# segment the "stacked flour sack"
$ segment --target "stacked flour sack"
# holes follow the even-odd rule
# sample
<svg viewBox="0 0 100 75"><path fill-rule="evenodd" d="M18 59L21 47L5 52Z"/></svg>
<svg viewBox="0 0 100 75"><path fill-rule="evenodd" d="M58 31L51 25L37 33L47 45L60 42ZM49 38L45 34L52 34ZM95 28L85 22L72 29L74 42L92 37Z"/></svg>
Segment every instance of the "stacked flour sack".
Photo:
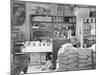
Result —
<svg viewBox="0 0 100 75"><path fill-rule="evenodd" d="M59 49L57 61L56 71L69 71L76 70L78 65L77 60L77 49L75 47L74 48L72 44L68 43L63 45L61 45L63 46Z"/></svg>
<svg viewBox="0 0 100 75"><path fill-rule="evenodd" d="M96 47L94 43L93 45L89 48L93 50L92 53L93 56L92 57L93 60L91 61L93 62L92 66L94 70L96 67Z"/></svg>
<svg viewBox="0 0 100 75"><path fill-rule="evenodd" d="M94 50L93 55L93 69L96 69L96 52Z"/></svg>
<svg viewBox="0 0 100 75"><path fill-rule="evenodd" d="M92 50L87 48L79 48L77 52L78 56L78 69L76 70L85 70L92 69L92 64L93 66L92 59Z"/></svg>

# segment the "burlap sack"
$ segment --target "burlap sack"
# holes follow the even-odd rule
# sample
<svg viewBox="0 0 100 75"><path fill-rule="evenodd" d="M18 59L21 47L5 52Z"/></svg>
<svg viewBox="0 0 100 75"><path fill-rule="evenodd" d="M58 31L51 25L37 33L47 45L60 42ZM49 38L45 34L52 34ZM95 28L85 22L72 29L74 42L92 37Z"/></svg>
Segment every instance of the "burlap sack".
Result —
<svg viewBox="0 0 100 75"><path fill-rule="evenodd" d="M92 69L92 67L78 67L77 70L88 70Z"/></svg>
<svg viewBox="0 0 100 75"><path fill-rule="evenodd" d="M91 50L85 49L83 49L79 48L77 52L79 55L86 55L91 56Z"/></svg>
<svg viewBox="0 0 100 75"><path fill-rule="evenodd" d="M75 63L68 64L68 68L75 68L79 65L78 64L77 62L73 62Z"/></svg>
<svg viewBox="0 0 100 75"><path fill-rule="evenodd" d="M58 60L58 63L64 64L68 64L72 63L77 62L77 58L72 58L74 59L70 59L61 61Z"/></svg>
<svg viewBox="0 0 100 75"><path fill-rule="evenodd" d="M88 58L88 56L86 55L78 55L78 59L81 60L87 60Z"/></svg>
<svg viewBox="0 0 100 75"><path fill-rule="evenodd" d="M79 63L78 66L80 68L84 67L88 67L88 64L86 63Z"/></svg>
<svg viewBox="0 0 100 75"><path fill-rule="evenodd" d="M64 64L59 64L59 68L66 68L67 70L68 66L69 65Z"/></svg>

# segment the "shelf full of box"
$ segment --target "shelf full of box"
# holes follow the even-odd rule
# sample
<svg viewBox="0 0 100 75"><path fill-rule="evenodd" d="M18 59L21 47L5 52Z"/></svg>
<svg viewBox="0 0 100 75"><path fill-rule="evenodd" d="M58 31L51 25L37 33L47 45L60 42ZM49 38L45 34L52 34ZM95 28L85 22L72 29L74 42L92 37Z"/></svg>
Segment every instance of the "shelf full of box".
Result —
<svg viewBox="0 0 100 75"><path fill-rule="evenodd" d="M66 16L62 15L64 16L56 15L44 15L32 14L31 16L35 17L36 16L40 16L47 17L45 16L52 17L77 17L75 16Z"/></svg>
<svg viewBox="0 0 100 75"><path fill-rule="evenodd" d="M33 15L32 13L31 17L32 32L33 31L48 31L52 32L52 36L53 34L53 30L62 31L68 31L68 29L66 30L59 29L61 30L58 29L58 30L53 27L55 23L56 24L66 24L66 26L71 26L75 25L76 23L76 16L58 16L44 15ZM46 24L50 23L51 24L51 28L44 29L40 28L37 26L37 28L34 28L32 24L34 24L35 23L48 23ZM63 17L67 18L71 18L73 21L74 22L55 22L53 21L53 17L61 17L65 18ZM38 17L36 16L42 17L40 16L45 17L51 17L51 21L34 21L32 18L34 17ZM76 26L74 26L74 27L75 27Z"/></svg>
<svg viewBox="0 0 100 75"><path fill-rule="evenodd" d="M75 21L74 23L72 22L73 23L69 22L51 22L39 21L34 21L34 23L58 23L67 24L65 23L70 24L75 24Z"/></svg>
<svg viewBox="0 0 100 75"><path fill-rule="evenodd" d="M65 23L72 24L76 24L76 16L61 16L55 15L57 16L45 15L31 15L32 22L33 21L35 23L39 23L37 22L42 23ZM59 22L53 21L53 16L54 17L60 17L70 19L74 20L71 22ZM38 17L36 16L46 17L50 17L52 20L50 21L34 21L32 18L34 17Z"/></svg>
<svg viewBox="0 0 100 75"><path fill-rule="evenodd" d="M94 17L91 17L83 19L83 24L82 22L83 28L82 27L83 31L83 39L84 37L83 41L85 41L82 43L87 43L87 48L89 46L90 47L94 42L95 44L96 39L96 35L91 35L91 26L92 24L96 24L96 18ZM85 26L86 26L86 27L85 28Z"/></svg>

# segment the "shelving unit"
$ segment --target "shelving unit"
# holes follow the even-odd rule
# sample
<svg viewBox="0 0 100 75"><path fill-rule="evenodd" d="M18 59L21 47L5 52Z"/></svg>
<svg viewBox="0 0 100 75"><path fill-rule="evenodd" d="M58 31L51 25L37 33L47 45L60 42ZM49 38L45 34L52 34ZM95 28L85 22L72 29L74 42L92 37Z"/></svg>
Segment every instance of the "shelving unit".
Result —
<svg viewBox="0 0 100 75"><path fill-rule="evenodd" d="M94 24L94 26L96 22L95 19L96 21L95 17L89 17L91 18L86 18L82 19L82 25L81 34L82 32L81 36L82 34L81 41L81 45L85 45L83 44L86 43L87 43L88 46L88 43L92 45L93 43L96 39L96 35L94 34L93 36L91 33L91 25ZM87 21L84 21L85 20ZM86 26L86 27L85 28L85 26ZM83 37L83 38L82 39L82 37ZM83 41L82 42L82 40L83 40ZM89 46L90 46L90 45L89 44ZM81 46L81 47L82 47L83 46Z"/></svg>
<svg viewBox="0 0 100 75"><path fill-rule="evenodd" d="M76 25L76 16L51 16L51 15L37 15L37 14L36 15L35 14L34 15L33 14L30 17L31 22L30 23L31 23L31 34L32 34L31 39L34 35L32 33L33 33L33 31L50 31L52 35L52 39L54 37L53 33L54 31L60 31L60 32L68 32L68 30L71 27L75 29L75 25ZM62 17L62 19L66 18L66 19L71 19L72 20L72 22L69 21L69 22L64 22L63 20L62 22L55 22L55 21L53 21L53 17ZM43 18L48 18L48 17L51 18L51 21L33 21L33 18L38 16ZM37 23L37 24L41 24L42 23L48 24L48 23L52 25L49 27L46 28L46 26L44 27L44 29L41 28L40 26L36 26L37 28L32 28L32 26L34 26L34 22L35 24ZM60 29L59 28L55 28L56 25L61 28ZM65 28L64 30L63 28ZM67 30L66 27L67 27ZM55 24L57 24L55 25ZM69 26L71 26L69 27ZM33 25L32 24L33 24ZM60 38L60 37L59 38Z"/></svg>

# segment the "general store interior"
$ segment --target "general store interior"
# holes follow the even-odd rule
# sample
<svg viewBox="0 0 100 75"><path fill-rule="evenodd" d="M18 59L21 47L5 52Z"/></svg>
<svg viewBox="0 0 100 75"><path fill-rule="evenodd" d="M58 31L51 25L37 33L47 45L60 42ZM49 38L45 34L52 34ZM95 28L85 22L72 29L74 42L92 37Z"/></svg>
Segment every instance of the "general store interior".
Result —
<svg viewBox="0 0 100 75"><path fill-rule="evenodd" d="M95 51L96 37L95 31L96 23L96 6L90 5L82 5L68 4L64 4L50 3L36 2L12 1L11 4L11 47L11 65L17 61L12 52L15 48L15 54L19 55L24 54L25 54L29 56L27 73L47 72L60 71L67 71L80 70L95 69L96 67L96 49ZM64 49L65 47L72 50L69 50L74 52L81 53L85 53L85 55L90 53L91 54L91 60L92 66L87 67L83 68L84 66L83 67L79 67L74 69L73 67L65 69L66 68L59 68L58 65L60 58L61 49ZM50 56L51 63L53 67L52 69L48 69L48 64L45 63ZM75 51L71 49L77 49L77 51Z"/></svg>

